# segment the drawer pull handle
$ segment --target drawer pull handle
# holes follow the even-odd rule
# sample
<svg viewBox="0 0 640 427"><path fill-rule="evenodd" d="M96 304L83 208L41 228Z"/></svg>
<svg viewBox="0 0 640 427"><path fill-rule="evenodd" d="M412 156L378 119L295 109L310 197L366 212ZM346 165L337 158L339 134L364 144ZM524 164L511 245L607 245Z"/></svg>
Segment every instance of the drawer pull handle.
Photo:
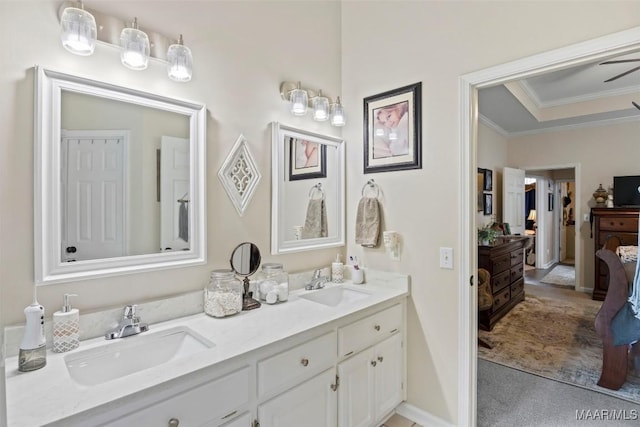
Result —
<svg viewBox="0 0 640 427"><path fill-rule="evenodd" d="M376 331L380 331L381 328L380 325L375 325L374 328Z"/></svg>
<svg viewBox="0 0 640 427"><path fill-rule="evenodd" d="M381 364L383 362L383 358L382 356L378 356L377 359Z"/></svg>
<svg viewBox="0 0 640 427"><path fill-rule="evenodd" d="M237 413L237 409L236 411L234 411L222 417L223 420L229 418L233 416Z"/></svg>
<svg viewBox="0 0 640 427"><path fill-rule="evenodd" d="M175 418L171 418L169 421L168 426L171 427L178 427L179 423L179 420Z"/></svg>
<svg viewBox="0 0 640 427"><path fill-rule="evenodd" d="M309 362L310 361L306 358L303 358L301 361L302 366L306 367L307 365L308 367Z"/></svg>

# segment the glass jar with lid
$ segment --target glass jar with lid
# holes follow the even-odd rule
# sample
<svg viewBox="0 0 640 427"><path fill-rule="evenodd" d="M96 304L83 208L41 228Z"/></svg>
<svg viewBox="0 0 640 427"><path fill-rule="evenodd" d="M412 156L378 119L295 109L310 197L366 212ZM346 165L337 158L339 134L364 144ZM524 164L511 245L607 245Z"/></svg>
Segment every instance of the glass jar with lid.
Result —
<svg viewBox="0 0 640 427"><path fill-rule="evenodd" d="M256 291L258 299L264 301L269 304L273 304L279 302L283 302L288 299L289 291L289 279L288 274L284 269L282 264L278 263L263 263L261 272L256 282Z"/></svg>
<svg viewBox="0 0 640 427"><path fill-rule="evenodd" d="M215 317L226 317L237 313L242 310L242 304L243 292L242 283L235 275L232 269L221 269L211 271L210 281L204 291L204 312L209 315Z"/></svg>

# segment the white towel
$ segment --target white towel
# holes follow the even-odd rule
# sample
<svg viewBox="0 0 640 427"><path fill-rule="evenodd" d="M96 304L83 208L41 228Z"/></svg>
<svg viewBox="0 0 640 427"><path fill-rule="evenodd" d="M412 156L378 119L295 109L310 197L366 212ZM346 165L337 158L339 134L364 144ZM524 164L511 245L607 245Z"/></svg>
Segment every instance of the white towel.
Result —
<svg viewBox="0 0 640 427"><path fill-rule="evenodd" d="M378 199L374 198L362 197L358 205L356 220L356 244L359 244L365 247L376 247L378 244L378 240L380 232L380 211Z"/></svg>
<svg viewBox="0 0 640 427"><path fill-rule="evenodd" d="M308 204L305 222L302 232L302 239L327 237L328 235L327 216L325 204L323 199L310 199Z"/></svg>
<svg viewBox="0 0 640 427"><path fill-rule="evenodd" d="M188 223L188 210L187 201L181 200L179 208L179 230L178 237L187 242L189 242Z"/></svg>

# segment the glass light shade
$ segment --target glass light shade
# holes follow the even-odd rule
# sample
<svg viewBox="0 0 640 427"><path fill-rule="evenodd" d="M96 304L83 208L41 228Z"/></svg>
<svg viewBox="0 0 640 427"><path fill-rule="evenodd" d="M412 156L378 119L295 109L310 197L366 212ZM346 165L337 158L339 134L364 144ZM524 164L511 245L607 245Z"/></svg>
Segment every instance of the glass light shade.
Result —
<svg viewBox="0 0 640 427"><path fill-rule="evenodd" d="M125 28L122 30L120 39L122 48L121 55L122 64L131 69L136 70L143 70L147 68L150 51L150 44L147 34L137 28L137 22L134 20L134 28Z"/></svg>
<svg viewBox="0 0 640 427"><path fill-rule="evenodd" d="M61 18L61 40L64 48L70 52L77 55L86 56L90 55L94 52L97 35L97 31L95 19L92 14L82 9L71 7L64 8Z"/></svg>
<svg viewBox="0 0 640 427"><path fill-rule="evenodd" d="M398 139L398 135L396 130L394 129L392 129L389 131L388 138L391 141L397 140Z"/></svg>
<svg viewBox="0 0 640 427"><path fill-rule="evenodd" d="M331 114L330 112L331 124L334 126L344 126L346 122L345 118L344 113L343 107L340 102L340 98L338 96L336 103L331 105Z"/></svg>
<svg viewBox="0 0 640 427"><path fill-rule="evenodd" d="M313 98L313 106L314 110L313 115L313 119L316 121L325 121L329 119L329 102L328 98L324 97L320 94Z"/></svg>
<svg viewBox="0 0 640 427"><path fill-rule="evenodd" d="M384 128L380 127L377 127L375 130L375 136L383 137L385 134Z"/></svg>
<svg viewBox="0 0 640 427"><path fill-rule="evenodd" d="M167 53L168 67L168 77L172 80L180 82L187 82L191 80L192 74L192 69L193 61L191 52L189 48L183 45L182 35L181 35L178 43L169 46Z"/></svg>
<svg viewBox="0 0 640 427"><path fill-rule="evenodd" d="M291 90L290 97L290 110L293 115L300 116L305 115L307 111L308 103L308 96L306 91L299 88Z"/></svg>

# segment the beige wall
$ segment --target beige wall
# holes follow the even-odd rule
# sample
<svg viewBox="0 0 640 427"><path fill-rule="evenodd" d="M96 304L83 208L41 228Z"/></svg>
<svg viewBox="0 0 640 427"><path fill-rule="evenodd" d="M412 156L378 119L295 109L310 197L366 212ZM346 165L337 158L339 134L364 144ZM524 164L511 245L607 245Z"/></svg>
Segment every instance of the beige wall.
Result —
<svg viewBox="0 0 640 427"><path fill-rule="evenodd" d="M361 166L348 169L348 216L348 252L357 255L369 265L411 273L412 294L409 310L408 350L409 402L453 423L457 422L458 396L458 340L460 287L468 281L459 277L460 184L459 115L459 76L491 66L639 25L640 13L634 2L382 2L350 2L342 2L342 59L344 103L351 120L342 134L348 142L347 157L357 165L362 164L362 98L419 81L423 84L422 122L423 128L423 167L419 170L364 175ZM352 231L359 191L368 178L374 178L383 190L385 228L399 231L403 242L401 262L392 262L381 249L364 249L355 245ZM454 247L454 270L439 269L438 252L441 246Z"/></svg>
<svg viewBox="0 0 640 427"><path fill-rule="evenodd" d="M502 222L502 169L507 165L507 155L508 143L507 138L479 122L477 140L477 164L479 168L491 169L493 172L493 190L490 192L493 196L493 215L487 216L481 212L477 212L476 217L476 224L478 228L493 222L493 217L498 222Z"/></svg>
<svg viewBox="0 0 640 427"><path fill-rule="evenodd" d="M624 175L640 175L638 135L640 134L640 122L632 122L609 126L586 128L570 131L548 133L509 139L509 162L525 169L529 166L537 167L547 165L579 164L581 173L575 177L581 187L581 206L579 206L582 216L589 213L589 209L595 205L592 194L601 182L605 189L613 184L613 176ZM586 288L593 288L593 271L594 241L590 236L590 223L576 217L576 231L579 235L579 247L576 247L576 256L582 256L582 277Z"/></svg>

